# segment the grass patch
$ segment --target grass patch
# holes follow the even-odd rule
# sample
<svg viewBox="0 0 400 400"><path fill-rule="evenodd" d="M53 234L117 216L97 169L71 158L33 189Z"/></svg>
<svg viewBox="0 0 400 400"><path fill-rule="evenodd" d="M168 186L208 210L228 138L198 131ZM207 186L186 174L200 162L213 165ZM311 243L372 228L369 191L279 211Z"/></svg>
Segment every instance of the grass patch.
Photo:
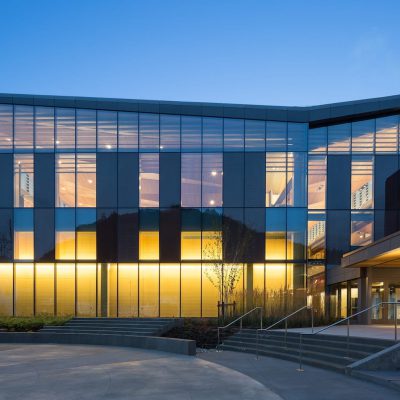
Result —
<svg viewBox="0 0 400 400"><path fill-rule="evenodd" d="M45 325L63 325L73 317L65 317L43 316L36 316L34 317L0 317L0 330L4 330L10 332L34 332L39 330Z"/></svg>

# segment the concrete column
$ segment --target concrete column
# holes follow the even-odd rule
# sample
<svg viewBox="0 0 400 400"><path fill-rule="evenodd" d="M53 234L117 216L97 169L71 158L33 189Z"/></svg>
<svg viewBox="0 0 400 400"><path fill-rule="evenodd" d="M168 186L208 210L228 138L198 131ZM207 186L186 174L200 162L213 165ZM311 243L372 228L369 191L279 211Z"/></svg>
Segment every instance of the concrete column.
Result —
<svg viewBox="0 0 400 400"><path fill-rule="evenodd" d="M371 290L369 281L369 277L371 273L371 268L361 268L360 273L360 277L358 280L358 294L359 298L358 303L358 312L370 306L371 304ZM371 324L371 313L363 313L359 318L360 324Z"/></svg>

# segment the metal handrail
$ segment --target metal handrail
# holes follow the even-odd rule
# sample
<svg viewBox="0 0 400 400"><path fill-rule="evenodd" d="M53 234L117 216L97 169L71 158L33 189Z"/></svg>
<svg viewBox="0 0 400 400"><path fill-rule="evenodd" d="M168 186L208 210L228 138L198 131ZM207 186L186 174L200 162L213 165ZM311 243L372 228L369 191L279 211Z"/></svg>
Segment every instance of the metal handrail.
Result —
<svg viewBox="0 0 400 400"><path fill-rule="evenodd" d="M288 319L305 309L309 309L311 312L311 319L312 333L314 329L314 316L313 307L311 306L306 305L298 309L274 323L265 328L257 329L256 334L256 344L257 342L256 351L256 356L258 360L259 352L259 331L263 331L263 335L265 335L267 331L283 322L285 322L285 336L284 334L285 342L285 347L287 344L287 328L288 330L287 323Z"/></svg>
<svg viewBox="0 0 400 400"><path fill-rule="evenodd" d="M240 321L240 330L242 330L243 322L243 318L247 316L257 310L260 310L260 327L262 330L262 327L263 307L258 306L254 308L237 318L233 321L226 325L225 326L217 327L217 344L216 348L218 349L220 346L220 330L223 330L231 326L237 322Z"/></svg>
<svg viewBox="0 0 400 400"><path fill-rule="evenodd" d="M302 365L303 347L303 335L316 335L331 328L340 324L347 321L347 337L346 341L347 349L347 358L349 358L349 350L350 328L350 320L355 317L371 310L378 307L388 305L395 305L394 316L394 340L396 341L398 340L397 327L398 324L397 319L397 308L400 304L399 302L382 302L377 304L373 305L355 313L349 316L320 329L315 332L308 333L301 333L300 331L299 338L299 345L300 343L299 352L299 366L298 371L303 371Z"/></svg>

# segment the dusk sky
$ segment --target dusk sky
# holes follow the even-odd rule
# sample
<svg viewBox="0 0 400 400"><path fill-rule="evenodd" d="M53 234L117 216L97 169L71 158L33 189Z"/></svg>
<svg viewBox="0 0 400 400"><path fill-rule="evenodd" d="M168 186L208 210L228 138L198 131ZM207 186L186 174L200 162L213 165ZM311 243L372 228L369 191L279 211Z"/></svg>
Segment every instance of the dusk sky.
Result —
<svg viewBox="0 0 400 400"><path fill-rule="evenodd" d="M0 10L0 92L11 93L88 96L164 100L199 101L274 105L310 105L400 94L400 2L396 0L332 0L328 1L242 0L144 0L140 1L116 0L23 0L10 1L2 0Z"/></svg>

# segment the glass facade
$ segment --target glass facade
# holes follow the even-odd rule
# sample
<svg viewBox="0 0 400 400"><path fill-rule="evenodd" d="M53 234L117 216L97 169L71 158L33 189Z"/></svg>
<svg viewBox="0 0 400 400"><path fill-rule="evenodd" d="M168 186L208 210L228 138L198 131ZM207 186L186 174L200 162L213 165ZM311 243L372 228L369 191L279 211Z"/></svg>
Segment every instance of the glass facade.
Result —
<svg viewBox="0 0 400 400"><path fill-rule="evenodd" d="M0 315L29 315L33 313L65 315L134 317L217 316L217 302L227 303L235 312L264 304L266 315L282 314L304 304L308 283L322 292L325 269L338 265L343 252L371 243L382 230L382 214L385 210L384 182L398 167L399 139L399 115L314 127L306 123L223 117L179 115L94 109L0 104L0 162L3 172L0 189Z"/></svg>

